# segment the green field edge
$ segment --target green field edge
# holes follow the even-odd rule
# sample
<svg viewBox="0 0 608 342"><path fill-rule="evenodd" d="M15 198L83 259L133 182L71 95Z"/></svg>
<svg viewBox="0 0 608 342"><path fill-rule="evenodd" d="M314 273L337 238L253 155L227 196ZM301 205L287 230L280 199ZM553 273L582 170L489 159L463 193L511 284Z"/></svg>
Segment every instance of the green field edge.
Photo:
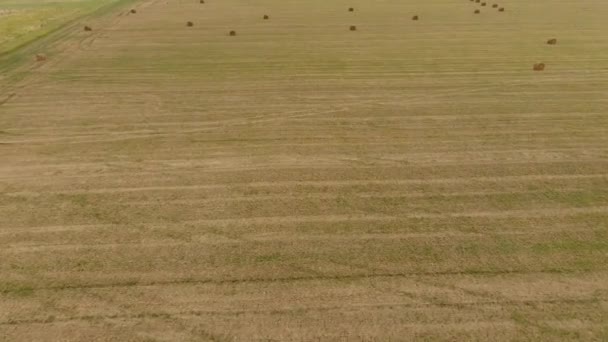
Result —
<svg viewBox="0 0 608 342"><path fill-rule="evenodd" d="M1 81L7 85L14 83L23 78L16 75L11 75L10 72L16 70L26 62L31 60L30 56L35 50L39 50L52 44L63 38L80 22L86 18L96 18L117 10L122 7L142 1L143 0L120 0L112 2L93 11L73 18L61 24L47 32L33 39L23 43L9 50L0 53L0 71L6 78ZM0 93L0 96L8 95Z"/></svg>

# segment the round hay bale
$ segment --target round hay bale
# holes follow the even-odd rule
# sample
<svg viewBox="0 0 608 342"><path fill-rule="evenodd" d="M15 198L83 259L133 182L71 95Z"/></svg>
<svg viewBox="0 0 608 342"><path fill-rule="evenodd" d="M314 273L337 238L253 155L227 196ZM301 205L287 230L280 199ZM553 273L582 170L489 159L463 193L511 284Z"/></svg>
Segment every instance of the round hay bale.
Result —
<svg viewBox="0 0 608 342"><path fill-rule="evenodd" d="M268 15L264 15L263 18L265 20L269 20L269 16Z"/></svg>
<svg viewBox="0 0 608 342"><path fill-rule="evenodd" d="M412 18L413 21L418 21L419 20L419 16L418 15L414 15Z"/></svg>
<svg viewBox="0 0 608 342"><path fill-rule="evenodd" d="M350 31L356 31L357 29L357 27L353 25L350 26Z"/></svg>
<svg viewBox="0 0 608 342"><path fill-rule="evenodd" d="M84 31L92 31L92 28L88 26L84 26Z"/></svg>
<svg viewBox="0 0 608 342"><path fill-rule="evenodd" d="M481 5L482 6L486 6L486 2L482 2Z"/></svg>
<svg viewBox="0 0 608 342"><path fill-rule="evenodd" d="M498 8L498 4L493 4L492 7L494 8Z"/></svg>
<svg viewBox="0 0 608 342"><path fill-rule="evenodd" d="M135 14L138 12L134 9L132 9L131 8L130 13Z"/></svg>
<svg viewBox="0 0 608 342"><path fill-rule="evenodd" d="M206 2L204 0L200 0L200 4L204 4Z"/></svg>
<svg viewBox="0 0 608 342"><path fill-rule="evenodd" d="M236 36L236 31L233 30L229 32L229 36Z"/></svg>
<svg viewBox="0 0 608 342"><path fill-rule="evenodd" d="M188 21L186 25L188 26L186 27L193 27L194 23L192 21Z"/></svg>
<svg viewBox="0 0 608 342"><path fill-rule="evenodd" d="M350 12L354 12L354 8L352 7L351 7L347 10Z"/></svg>
<svg viewBox="0 0 608 342"><path fill-rule="evenodd" d="M36 57L36 61L41 62L45 61L47 60L47 56L43 54L36 54L35 59Z"/></svg>
<svg viewBox="0 0 608 342"><path fill-rule="evenodd" d="M545 64L543 63L536 63L535 65L534 63L533 70L536 71L544 71L545 67Z"/></svg>
<svg viewBox="0 0 608 342"><path fill-rule="evenodd" d="M548 45L556 45L557 43L557 39L555 38L551 38L553 39L549 39L547 42Z"/></svg>
<svg viewBox="0 0 608 342"><path fill-rule="evenodd" d="M480 14L480 10L478 9L477 8L474 12L474 14Z"/></svg>
<svg viewBox="0 0 608 342"><path fill-rule="evenodd" d="M500 12L504 12L505 10L504 6L503 8L502 6L501 9L500 7L498 11Z"/></svg>
<svg viewBox="0 0 608 342"><path fill-rule="evenodd" d="M476 3L480 3L480 0L475 0Z"/></svg>

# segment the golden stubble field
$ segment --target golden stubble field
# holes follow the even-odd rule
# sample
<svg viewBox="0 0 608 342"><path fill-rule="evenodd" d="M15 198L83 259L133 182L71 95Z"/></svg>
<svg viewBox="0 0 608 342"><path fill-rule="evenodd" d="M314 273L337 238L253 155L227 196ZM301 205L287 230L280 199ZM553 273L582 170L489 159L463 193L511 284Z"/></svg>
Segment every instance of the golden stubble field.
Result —
<svg viewBox="0 0 608 342"><path fill-rule="evenodd" d="M466 0L384 1L207 0L205 4L183 0L144 0L126 4L100 16L84 18L50 38L27 47L0 77L0 341L349 341L454 340L503 341L607 340L608 334L608 29L606 1L504 0L505 12ZM543 72L531 71L534 63L547 64ZM36 52L49 56L45 62L34 62Z"/></svg>

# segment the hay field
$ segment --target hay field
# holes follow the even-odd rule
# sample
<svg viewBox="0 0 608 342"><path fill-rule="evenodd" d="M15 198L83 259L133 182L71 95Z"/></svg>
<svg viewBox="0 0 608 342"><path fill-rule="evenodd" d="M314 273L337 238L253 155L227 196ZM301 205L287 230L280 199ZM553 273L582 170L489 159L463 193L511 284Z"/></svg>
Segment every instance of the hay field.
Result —
<svg viewBox="0 0 608 342"><path fill-rule="evenodd" d="M539 341L608 339L608 24L604 19L608 6L605 0L504 0L505 12L465 0L308 0L205 0L141 0L81 21L48 44L35 43L0 79L0 341L395 341L408 340ZM48 53L48 61L35 63L34 53ZM547 64L543 72L532 71L533 63Z"/></svg>

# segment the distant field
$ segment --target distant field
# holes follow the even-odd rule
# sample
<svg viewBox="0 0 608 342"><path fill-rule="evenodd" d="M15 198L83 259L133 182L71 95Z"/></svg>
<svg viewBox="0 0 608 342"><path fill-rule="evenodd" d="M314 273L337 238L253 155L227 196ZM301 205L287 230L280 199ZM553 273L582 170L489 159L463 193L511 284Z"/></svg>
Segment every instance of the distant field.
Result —
<svg viewBox="0 0 608 342"><path fill-rule="evenodd" d="M133 3L138 13L129 15L130 5L82 20L51 43L28 46L18 70L10 69L0 76L0 341L400 341L404 340L517 341L608 340L608 20L607 0L504 0L505 12L465 0L205 0L144 0ZM50 51L48 61L34 62L34 53ZM543 72L532 71L534 62L547 64Z"/></svg>
<svg viewBox="0 0 608 342"><path fill-rule="evenodd" d="M8 51L44 35L71 20L85 14L90 13L110 3L117 2L121 0L0 0L0 53Z"/></svg>

